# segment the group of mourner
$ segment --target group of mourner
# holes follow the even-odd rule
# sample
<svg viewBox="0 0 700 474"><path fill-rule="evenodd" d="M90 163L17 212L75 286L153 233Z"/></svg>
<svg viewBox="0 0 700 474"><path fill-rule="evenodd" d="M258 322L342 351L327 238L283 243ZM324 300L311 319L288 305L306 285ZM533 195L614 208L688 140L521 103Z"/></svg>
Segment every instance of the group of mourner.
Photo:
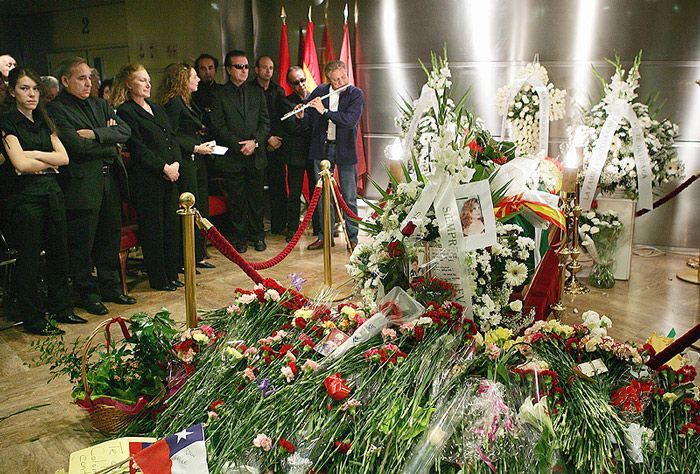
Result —
<svg viewBox="0 0 700 474"><path fill-rule="evenodd" d="M187 191L194 193L198 211L207 217L210 181L228 201L228 212L220 224L240 254L252 246L257 251L265 251L265 183L269 192L271 234L284 234L288 243L299 227L302 189L305 176L312 193L318 179L320 162L327 158L338 171L342 197L356 214L357 129L364 102L362 91L354 86L329 94L349 84L345 63L334 60L323 69L328 82L308 92L303 68L291 66L286 78L293 91L288 96L273 80L274 60L264 55L255 62L255 76L249 81L249 61L244 51L232 50L223 59L228 82L217 85L218 58L202 53L192 65L184 62L167 65L155 98L148 71L139 64L124 65L114 79L101 81L85 59L76 56L62 62L55 76L41 77L6 54L0 56L0 182L2 229L17 252L11 296L26 331L42 335L63 334L57 323L79 324L87 321L74 313L74 307L84 308L89 314L104 315L110 312L105 303L131 305L137 301L122 291L119 257L123 218L134 210L148 283L153 290L174 291L181 286L182 256L177 210L179 193ZM322 248L324 236L321 231L322 213L317 209L312 223L317 239L307 247L310 251ZM198 234L195 247L197 268L214 268L205 258L204 239ZM357 245L357 225L348 220L347 230L351 247ZM282 115L297 109L291 119L281 121Z"/></svg>

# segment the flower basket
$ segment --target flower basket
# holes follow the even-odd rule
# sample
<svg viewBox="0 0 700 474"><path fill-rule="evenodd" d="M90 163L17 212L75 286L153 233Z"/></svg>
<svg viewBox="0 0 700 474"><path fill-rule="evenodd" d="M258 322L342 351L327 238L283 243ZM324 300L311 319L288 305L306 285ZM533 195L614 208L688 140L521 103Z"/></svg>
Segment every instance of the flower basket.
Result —
<svg viewBox="0 0 700 474"><path fill-rule="evenodd" d="M106 433L113 434L124 428L137 416L145 410L154 406L162 401L165 392L153 398L141 396L133 403L106 396L101 396L94 398L90 395L90 389L87 374L87 361L91 345L96 336L104 329L108 352L110 348L111 337L110 326L115 323L119 325L125 339L130 337L126 324L130 320L119 317L115 317L104 321L96 327L83 347L81 372L84 391L84 398L76 398L76 404L87 411L93 426L96 430Z"/></svg>

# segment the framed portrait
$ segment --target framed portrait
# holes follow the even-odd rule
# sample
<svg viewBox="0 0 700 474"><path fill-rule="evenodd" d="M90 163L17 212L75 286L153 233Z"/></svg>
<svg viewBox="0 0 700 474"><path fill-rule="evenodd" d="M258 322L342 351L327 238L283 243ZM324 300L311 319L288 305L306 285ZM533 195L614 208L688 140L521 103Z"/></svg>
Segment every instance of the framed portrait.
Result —
<svg viewBox="0 0 700 474"><path fill-rule="evenodd" d="M462 231L464 237L465 251L488 247L496 243L496 228L493 204L491 198L491 193L488 179L456 186L455 195Z"/></svg>

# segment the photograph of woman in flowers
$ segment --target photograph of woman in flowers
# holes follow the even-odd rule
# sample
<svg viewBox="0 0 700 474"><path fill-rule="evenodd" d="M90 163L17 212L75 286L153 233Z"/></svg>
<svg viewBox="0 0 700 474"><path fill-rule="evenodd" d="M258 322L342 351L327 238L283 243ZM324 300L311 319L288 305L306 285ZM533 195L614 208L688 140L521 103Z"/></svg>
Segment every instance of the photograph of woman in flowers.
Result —
<svg viewBox="0 0 700 474"><path fill-rule="evenodd" d="M460 211L460 219L464 236L477 235L485 232L485 227L483 218L483 214L478 196L467 199L463 204Z"/></svg>

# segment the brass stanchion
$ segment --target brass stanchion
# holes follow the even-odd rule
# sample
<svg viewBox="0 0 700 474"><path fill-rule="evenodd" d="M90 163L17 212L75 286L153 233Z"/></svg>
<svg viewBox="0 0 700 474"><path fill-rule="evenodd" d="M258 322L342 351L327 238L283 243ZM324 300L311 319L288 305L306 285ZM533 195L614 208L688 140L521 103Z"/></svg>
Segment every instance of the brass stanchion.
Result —
<svg viewBox="0 0 700 474"><path fill-rule="evenodd" d="M322 192L323 198L323 232L324 236L323 243L324 271L324 282L316 291L313 299L321 301L339 301L347 298L349 294L341 295L333 285L331 258L332 227L331 224L331 197L333 190L331 180L330 163L327 159L320 162L321 169L320 174L320 180L323 188ZM341 213L338 218L343 218Z"/></svg>
<svg viewBox="0 0 700 474"><path fill-rule="evenodd" d="M185 288L185 301L186 323L188 328L194 328L197 324L196 283L195 254L195 243L194 228L196 211L193 207L195 203L195 198L192 193L186 192L180 195L179 202L182 209L178 210L177 213L182 216L182 225L184 264Z"/></svg>
<svg viewBox="0 0 700 474"><path fill-rule="evenodd" d="M691 283L696 284L700 284L700 265L696 265L695 268L692 267L689 260L688 264L688 268L679 271L676 275L680 280Z"/></svg>
<svg viewBox="0 0 700 474"><path fill-rule="evenodd" d="M582 267L578 260L581 250L579 244L579 236L578 229L579 219L582 212L578 196L578 187L572 201L572 208L570 211L572 218L572 238L570 254L570 260L566 267L569 273L564 289L565 293L573 295L588 293L590 289L581 283L576 276Z"/></svg>

